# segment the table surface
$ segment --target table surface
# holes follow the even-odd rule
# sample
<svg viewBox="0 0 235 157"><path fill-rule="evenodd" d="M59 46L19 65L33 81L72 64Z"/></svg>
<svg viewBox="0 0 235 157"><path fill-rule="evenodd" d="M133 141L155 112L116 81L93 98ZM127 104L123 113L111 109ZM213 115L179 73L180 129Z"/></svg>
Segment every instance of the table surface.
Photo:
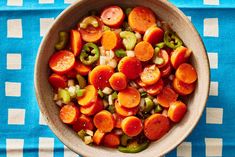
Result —
<svg viewBox="0 0 235 157"><path fill-rule="evenodd" d="M34 65L38 47L43 36L56 16L74 0L0 0L0 65L0 157L32 157L36 156L43 157L75 157L76 155L65 147L56 137L44 122L39 110L35 96L34 91L33 79ZM234 43L235 37L235 0L170 0L178 7L189 17L202 37L207 49L211 68L211 83L210 94L205 111L197 126L189 137L179 146L165 156L170 157L180 156L185 157L222 156L235 157L235 131L234 114L235 108L234 93L235 85L234 81L235 73L235 59L234 55L235 49Z"/></svg>

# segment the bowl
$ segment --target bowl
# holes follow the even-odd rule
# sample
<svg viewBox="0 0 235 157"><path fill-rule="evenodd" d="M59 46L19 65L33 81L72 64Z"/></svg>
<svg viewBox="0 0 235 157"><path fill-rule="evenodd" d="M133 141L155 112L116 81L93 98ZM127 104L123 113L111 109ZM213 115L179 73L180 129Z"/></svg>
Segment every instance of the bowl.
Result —
<svg viewBox="0 0 235 157"><path fill-rule="evenodd" d="M74 27L82 17L83 17L91 10L97 10L109 5L118 5L124 7L138 6L139 5L151 8L159 18L167 22L170 26L180 37L184 42L186 46L193 50L193 54L190 60L197 70L198 76L198 81L194 94L190 95L187 101L188 107L188 112L180 123L176 125L163 137L159 140L153 143L145 150L136 155L140 157L152 157L161 156L169 152L182 142L191 132L198 122L202 114L208 97L210 76L208 59L204 45L198 33L192 24L183 13L169 2L165 0L114 0L78 0L59 15L50 29L41 42L36 61L34 79L36 95L40 109L46 121L51 129L55 134L68 148L81 155L88 157L119 157L123 156L128 157L134 157L136 154L126 154L122 153L117 150L103 147L87 146L82 142L74 131L60 121L59 116L59 109L55 104L53 100L53 91L48 81L48 77L50 73L48 65L48 61L54 50L54 46L57 41L59 31L68 30Z"/></svg>

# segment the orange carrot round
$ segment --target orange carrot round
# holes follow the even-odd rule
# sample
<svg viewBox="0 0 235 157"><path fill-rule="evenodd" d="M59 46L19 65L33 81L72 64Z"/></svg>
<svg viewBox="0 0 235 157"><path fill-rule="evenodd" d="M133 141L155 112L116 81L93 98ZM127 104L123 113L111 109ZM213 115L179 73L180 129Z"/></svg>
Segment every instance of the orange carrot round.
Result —
<svg viewBox="0 0 235 157"><path fill-rule="evenodd" d="M173 122L177 122L181 121L181 120L184 116L187 110L187 107L183 102L179 101L174 101L176 102L172 102L169 108L168 112L168 116Z"/></svg>
<svg viewBox="0 0 235 157"><path fill-rule="evenodd" d="M135 79L139 77L139 75L142 71L142 65L140 61L134 57L123 57L120 61L118 65L118 70L124 74L125 74L128 79Z"/></svg>
<svg viewBox="0 0 235 157"><path fill-rule="evenodd" d="M184 63L180 65L177 69L175 75L177 78L178 79L183 82L189 84L194 83L197 79L197 73L193 66L187 63Z"/></svg>
<svg viewBox="0 0 235 157"><path fill-rule="evenodd" d="M78 104L82 106L89 106L89 104L95 101L96 101L98 93L97 95L97 91L96 89L93 85L89 85L85 87L85 91L82 97L78 97L77 100L78 100Z"/></svg>
<svg viewBox="0 0 235 157"><path fill-rule="evenodd" d="M166 65L162 68L160 68L161 76L162 77L167 77L169 74L170 76L170 74L172 70L171 64L168 64Z"/></svg>
<svg viewBox="0 0 235 157"><path fill-rule="evenodd" d="M144 125L144 133L147 138L152 141L160 139L163 136L169 131L170 127L170 123L167 117L161 114L154 114L152 115L146 119L145 118Z"/></svg>
<svg viewBox="0 0 235 157"><path fill-rule="evenodd" d="M74 54L74 56L78 56L80 54L82 47L82 39L79 31L77 30L71 30L70 35L70 40L71 46L70 44L71 48L71 49Z"/></svg>
<svg viewBox="0 0 235 157"><path fill-rule="evenodd" d="M89 75L87 74L91 71L91 67L89 66L87 66L83 64L79 61L76 61L74 67L74 68L76 71L78 73L84 76Z"/></svg>
<svg viewBox="0 0 235 157"><path fill-rule="evenodd" d="M138 107L132 108L128 108L122 107L118 101L117 99L115 102L115 109L118 114L124 116L125 117L135 115L138 111L139 110Z"/></svg>
<svg viewBox="0 0 235 157"><path fill-rule="evenodd" d="M115 120L115 127L117 128L121 128L121 124L123 120L125 117L120 115L116 113L114 113L113 116Z"/></svg>
<svg viewBox="0 0 235 157"><path fill-rule="evenodd" d="M173 51L170 58L172 66L176 69L177 69L179 65L185 62L185 57L187 49L188 48L186 48L182 46L180 47L179 47Z"/></svg>
<svg viewBox="0 0 235 157"><path fill-rule="evenodd" d="M104 89L102 88L108 87L110 86L109 81L110 77L113 75L114 71L114 69L107 65L99 65L95 67L89 74L89 80L91 84L95 86L95 88L100 89Z"/></svg>
<svg viewBox="0 0 235 157"><path fill-rule="evenodd" d="M146 31L144 35L143 40L148 42L152 44L153 45L154 45L162 41L163 40L164 32L161 28L154 26L150 27L146 30Z"/></svg>
<svg viewBox="0 0 235 157"><path fill-rule="evenodd" d="M120 145L120 137L117 135L113 133L109 133L105 135L103 139L103 142L104 146L112 148L114 148Z"/></svg>
<svg viewBox="0 0 235 157"><path fill-rule="evenodd" d="M152 95L153 96L157 95L158 94L162 91L164 84L163 80L161 78L158 82L152 85L144 87L144 88L148 94Z"/></svg>
<svg viewBox="0 0 235 157"><path fill-rule="evenodd" d="M147 87L148 85L143 82L139 77L135 82L141 87Z"/></svg>
<svg viewBox="0 0 235 157"><path fill-rule="evenodd" d="M156 19L154 14L151 9L145 7L139 6L137 7L135 7L130 13L128 17L128 22L130 26L133 30L138 32L142 34L144 34L147 29L152 26L156 24Z"/></svg>
<svg viewBox="0 0 235 157"><path fill-rule="evenodd" d="M89 105L85 106L81 106L80 109L81 113L85 115L90 116L94 115L104 109L103 101L99 98L97 98L96 101L92 101Z"/></svg>
<svg viewBox="0 0 235 157"><path fill-rule="evenodd" d="M171 102L173 102L177 100L178 96L178 95L172 88L168 87L164 87L162 91L157 97L157 101L161 106L165 108L169 108Z"/></svg>
<svg viewBox="0 0 235 157"><path fill-rule="evenodd" d="M121 106L128 108L132 108L137 107L140 101L140 95L139 91L135 88L131 87L127 87L127 88L123 90L118 93L118 100Z"/></svg>
<svg viewBox="0 0 235 157"><path fill-rule="evenodd" d="M173 81L173 86L176 92L180 94L181 95L188 95L192 93L194 91L195 87L195 83L189 84L184 83L175 77Z"/></svg>
<svg viewBox="0 0 235 157"><path fill-rule="evenodd" d="M62 122L67 124L71 124L75 123L80 115L79 109L74 105L73 105L67 104L69 105L65 105L61 108L60 113L60 115L59 115Z"/></svg>
<svg viewBox="0 0 235 157"><path fill-rule="evenodd" d="M66 72L65 76L66 74L66 77L71 78L76 78L77 72L75 69L71 69L70 71Z"/></svg>
<svg viewBox="0 0 235 157"><path fill-rule="evenodd" d="M73 130L75 130L77 132L81 130L93 130L94 128L94 126L91 118L84 115L81 115L73 125Z"/></svg>
<svg viewBox="0 0 235 157"><path fill-rule="evenodd" d="M143 71L140 76L141 80L146 84L148 85L152 85L156 83L160 79L161 75L160 70L155 65L151 65L146 67L145 67Z"/></svg>
<svg viewBox="0 0 235 157"><path fill-rule="evenodd" d="M49 65L52 70L57 73L62 74L67 72L71 70L73 67L75 63L75 57L73 53L69 51L63 50L58 52L57 52L52 55L49 61Z"/></svg>
<svg viewBox="0 0 235 157"><path fill-rule="evenodd" d="M141 120L138 118L134 116L129 116L131 117L127 117L122 121L121 126L122 129L125 134L131 137L139 135L143 129L143 125Z"/></svg>
<svg viewBox="0 0 235 157"><path fill-rule="evenodd" d="M93 120L94 124L96 127L97 128L101 131L104 132L111 132L115 125L115 121L112 115L109 111L105 110L103 110L101 111L95 115Z"/></svg>
<svg viewBox="0 0 235 157"><path fill-rule="evenodd" d="M106 8L102 11L101 15L101 19L104 23L105 24L111 27L118 27L123 23L125 16L122 9L118 6L110 6Z"/></svg>
<svg viewBox="0 0 235 157"><path fill-rule="evenodd" d="M101 143L103 138L105 134L105 133L101 131L100 131L98 128L94 134L93 138L93 142L97 145L101 145L99 144Z"/></svg>
<svg viewBox="0 0 235 157"><path fill-rule="evenodd" d="M115 73L110 77L109 82L111 87L115 90L119 91L125 89L127 85L127 80L126 76L122 73L121 72L117 72Z"/></svg>
<svg viewBox="0 0 235 157"><path fill-rule="evenodd" d="M154 53L154 50L152 46L149 42L145 41L142 41L140 42L136 45L134 49L136 58L139 60L144 62L149 60L153 57Z"/></svg>
<svg viewBox="0 0 235 157"><path fill-rule="evenodd" d="M118 36L114 31L108 31L110 30L104 32L102 37L101 40L101 44L104 48L106 50L112 50L116 48L117 48L117 47L119 44L120 40Z"/></svg>
<svg viewBox="0 0 235 157"><path fill-rule="evenodd" d="M53 87L54 88L56 89L61 88L65 88L67 85L67 81L66 77L53 73L49 78L49 82Z"/></svg>

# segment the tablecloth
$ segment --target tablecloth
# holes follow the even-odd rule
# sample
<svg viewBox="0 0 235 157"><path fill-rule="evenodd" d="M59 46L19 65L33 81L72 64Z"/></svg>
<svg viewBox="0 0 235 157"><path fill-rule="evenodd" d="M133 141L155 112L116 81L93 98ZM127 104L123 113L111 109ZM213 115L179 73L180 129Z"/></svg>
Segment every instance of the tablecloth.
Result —
<svg viewBox="0 0 235 157"><path fill-rule="evenodd" d="M39 110L35 96L34 90L33 77L35 60L39 44L43 36L53 21L56 16L74 0L0 0L0 157L17 157L75 157L77 155L67 149L56 137L44 122ZM180 145L174 150L165 156L167 157L174 157L178 156L185 157L195 157L214 156L235 157L235 96L234 92L235 86L234 80L235 76L235 42L235 0L171 0L171 2L177 6L188 16L199 32L205 44L210 61L211 75L211 82L210 95L204 113L198 124L189 137Z"/></svg>

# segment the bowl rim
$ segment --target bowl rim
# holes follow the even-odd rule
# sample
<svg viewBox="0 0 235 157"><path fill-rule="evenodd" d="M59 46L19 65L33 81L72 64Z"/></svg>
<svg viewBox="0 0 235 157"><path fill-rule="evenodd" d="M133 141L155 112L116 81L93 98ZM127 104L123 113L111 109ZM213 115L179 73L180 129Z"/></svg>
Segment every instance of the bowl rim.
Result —
<svg viewBox="0 0 235 157"><path fill-rule="evenodd" d="M56 127L48 117L45 112L44 102L42 100L41 101L39 88L40 88L38 79L37 79L39 75L38 71L39 65L39 59L41 54L41 50L47 39L50 31L53 27L53 26L57 24L67 11L76 8L79 4L89 0L76 0L78 1L74 2L69 6L62 11L56 18L50 28L44 36L42 40L38 49L34 68L34 88L36 95L36 97L41 113L49 127L62 143L66 145L69 149L78 154L83 156L87 156L87 152L81 149L73 149L73 146L67 141L65 136L59 132L59 131ZM197 40L199 40L204 52L202 57L205 59L207 67L208 74L207 87L207 93L204 104L202 105L203 107L201 111L197 117L195 118L197 118L188 130L184 134L181 138L181 139L177 141L174 145L169 146L160 156L162 156L168 153L175 148L180 144L190 135L193 130L197 125L202 116L204 110L209 96L210 80L211 79L210 72L209 60L207 52L203 41L201 37L196 29L192 23L184 13L174 5L168 1L164 0L157 0L159 1L165 5L179 14L182 19L186 21L189 27L191 27L190 29L196 33Z"/></svg>

